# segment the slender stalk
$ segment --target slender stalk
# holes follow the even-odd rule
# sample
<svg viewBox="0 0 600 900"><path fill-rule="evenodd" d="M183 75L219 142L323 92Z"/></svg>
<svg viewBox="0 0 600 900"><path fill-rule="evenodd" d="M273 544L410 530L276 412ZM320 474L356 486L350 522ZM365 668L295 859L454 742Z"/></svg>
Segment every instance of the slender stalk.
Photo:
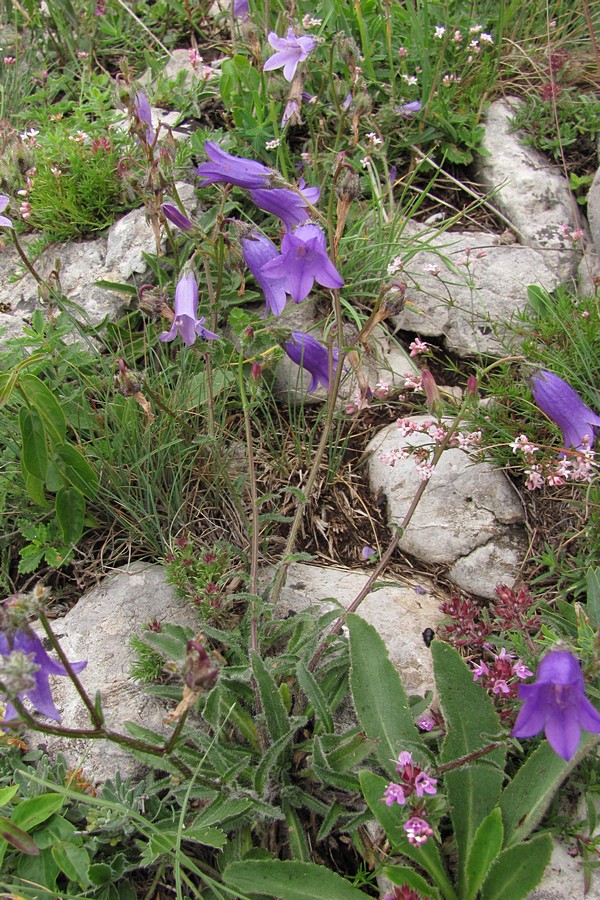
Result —
<svg viewBox="0 0 600 900"><path fill-rule="evenodd" d="M259 525L258 502L255 467L254 462L252 426L249 403L245 387L243 367L243 354L240 353L238 365L238 380L243 412L246 442L248 457L248 468L251 504L251 541L250 564L250 592L256 595L258 584L258 555ZM257 618L254 611L250 621L250 651L258 651L258 643Z"/></svg>
<svg viewBox="0 0 600 900"><path fill-rule="evenodd" d="M505 741L496 741L472 753L465 756L441 765L436 768L436 774L442 774L453 769L458 768L484 756L505 745Z"/></svg>

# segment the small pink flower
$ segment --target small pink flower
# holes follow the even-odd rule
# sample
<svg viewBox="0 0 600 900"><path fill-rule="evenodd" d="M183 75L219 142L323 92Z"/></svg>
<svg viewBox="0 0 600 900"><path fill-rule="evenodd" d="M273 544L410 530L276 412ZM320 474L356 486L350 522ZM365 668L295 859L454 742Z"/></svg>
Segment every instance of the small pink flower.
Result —
<svg viewBox="0 0 600 900"><path fill-rule="evenodd" d="M417 720L417 724L420 730L430 732L435 726L435 721L432 716L426 715L421 715Z"/></svg>
<svg viewBox="0 0 600 900"><path fill-rule="evenodd" d="M408 820L404 826L409 843L419 846L426 842L429 837L433 835L433 831L426 821L419 817L413 817Z"/></svg>
<svg viewBox="0 0 600 900"><path fill-rule="evenodd" d="M401 785L391 782L385 790L383 799L388 807L390 807L395 803L402 805L405 803L405 796L403 788Z"/></svg>
<svg viewBox="0 0 600 900"><path fill-rule="evenodd" d="M410 343L409 348L411 357L414 357L429 351L429 345L418 337L416 337L415 340Z"/></svg>
<svg viewBox="0 0 600 900"><path fill-rule="evenodd" d="M437 794L437 779L431 777L424 772L422 772L415 778L415 791L418 797L422 797L424 793L432 795Z"/></svg>

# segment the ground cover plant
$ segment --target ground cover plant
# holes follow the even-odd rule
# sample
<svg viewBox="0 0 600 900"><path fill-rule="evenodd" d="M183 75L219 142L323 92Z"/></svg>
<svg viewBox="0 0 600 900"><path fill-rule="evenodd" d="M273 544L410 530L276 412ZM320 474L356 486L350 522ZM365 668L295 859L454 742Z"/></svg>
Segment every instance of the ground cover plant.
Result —
<svg viewBox="0 0 600 900"><path fill-rule="evenodd" d="M0 743L0 886L22 897L207 897L455 898L520 900L538 885L551 856L553 836L562 835L577 846L588 882L597 864L600 578L596 463L599 295L529 287L529 306L507 325L503 357L453 358L441 343L394 332L393 318L410 302L411 261L420 248L407 220L427 221L432 238L463 221L497 227L492 205L473 182L470 166L482 142L485 105L506 91L524 103L513 123L561 164L579 201L593 178L600 106L596 89L598 12L587 3L445 2L285 3L236 0L218 9L206 3L51 2L4 5L0 70L0 229L3 249L16 253L12 284L29 274L38 284L38 303L21 335L4 338L0 358L0 507L3 516L0 657L3 738ZM534 533L520 585L498 585L492 602L448 592L445 627L423 637L433 657L436 695L409 696L378 632L355 613L371 590L406 571L399 545L443 453L455 446L505 467L521 492ZM179 597L196 611L197 629L153 621L132 637L133 679L166 708L164 733L131 722L120 732L108 725L102 695L91 697L84 687L86 660L69 660L51 622L105 572L134 559L161 562ZM93 323L62 288L59 262L45 275L39 255L64 239L91 240L126 212L142 205L154 239L143 282L103 284L130 303L120 319ZM403 521L390 533L364 474L363 452L376 428L397 421L400 435L418 433L428 441L411 454L421 481ZM369 567L368 582L348 603L281 616L281 594L290 564L319 559ZM111 740L145 765L146 776L98 783L38 749L33 735ZM404 354L408 373L402 384L365 374L381 328ZM56 678L70 679L89 720L83 728L62 724L52 693ZM174 48L185 53L188 72L169 76L163 65ZM297 326L288 313L312 305L314 326ZM585 800L585 822L563 811L576 793ZM183 203L181 181L194 176L196 208ZM181 113L174 127L159 123L152 106ZM324 527L325 507L336 527Z"/></svg>

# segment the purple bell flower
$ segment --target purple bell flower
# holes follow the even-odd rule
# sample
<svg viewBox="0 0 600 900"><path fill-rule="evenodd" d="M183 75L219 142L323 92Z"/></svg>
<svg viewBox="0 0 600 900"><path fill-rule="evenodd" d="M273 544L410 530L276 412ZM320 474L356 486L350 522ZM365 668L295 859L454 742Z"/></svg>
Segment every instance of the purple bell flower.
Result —
<svg viewBox="0 0 600 900"><path fill-rule="evenodd" d="M308 55L317 45L316 39L309 35L297 36L290 27L286 37L278 37L274 31L268 35L268 42L277 52L267 59L263 67L265 71L269 71L282 68L285 79L290 82L293 80L297 66L301 62L307 59Z"/></svg>
<svg viewBox="0 0 600 900"><path fill-rule="evenodd" d="M241 238L242 253L245 261L264 293L268 311L276 315L280 315L285 307L287 299L285 285L285 278L280 276L269 276L262 273L263 266L269 261L278 257L279 253L272 241L258 231L255 231Z"/></svg>
<svg viewBox="0 0 600 900"><path fill-rule="evenodd" d="M197 166L196 173L204 178L200 187L220 182L224 182L250 190L268 187L273 177L273 171L266 166L256 161L240 157L236 157L223 150L214 142L206 141L205 149L210 161Z"/></svg>
<svg viewBox="0 0 600 900"><path fill-rule="evenodd" d="M249 4L248 0L233 0L233 16L240 18L244 21L248 18L249 14Z"/></svg>
<svg viewBox="0 0 600 900"><path fill-rule="evenodd" d="M193 224L190 219L181 212L177 206L165 202L162 206L162 211L166 219L183 231L188 231L193 228Z"/></svg>
<svg viewBox="0 0 600 900"><path fill-rule="evenodd" d="M583 401L573 388L558 376L551 372L542 370L532 377L532 392L536 404L547 416L559 426L563 433L564 445L565 449L573 448L580 449L583 445L583 438L587 435L589 439L588 447L592 448L594 441L594 427L600 427L600 416L596 415Z"/></svg>
<svg viewBox="0 0 600 900"><path fill-rule="evenodd" d="M291 338L284 342L284 349L289 358L295 363L308 371L312 377L308 392L313 392L320 383L327 390L329 386L329 356L327 348L310 335L302 332L292 331ZM334 373L337 366L339 352L335 347L333 351L333 369Z"/></svg>
<svg viewBox="0 0 600 900"><path fill-rule="evenodd" d="M20 702L26 698L30 701L35 710L46 717L60 722L60 716L52 697L49 682L49 675L68 675L67 671L61 663L52 659L45 650L39 637L32 631L19 630L15 632L10 641L5 633L0 633L0 655L6 659L14 652L32 656L32 662L36 668L31 677L34 682L32 686L21 691L17 695ZM8 722L17 717L18 713L14 705L10 701L5 705L4 721ZM87 666L87 661L70 663L75 674L79 672Z"/></svg>
<svg viewBox="0 0 600 900"><path fill-rule="evenodd" d="M294 227L306 222L309 218L307 202L314 205L320 197L320 190L315 187L307 187L305 181L301 178L299 186L299 193L287 188L260 189L250 192L250 196L254 203L261 209L277 216L284 222L287 230L291 231Z"/></svg>
<svg viewBox="0 0 600 900"><path fill-rule="evenodd" d="M167 342L173 340L178 334L187 346L194 344L197 336L210 340L218 339L218 335L204 328L205 317L198 319L196 314L198 305L198 288L196 280L192 272L188 270L183 274L178 283L175 291L174 316L171 329L162 333L159 337L160 341Z"/></svg>
<svg viewBox="0 0 600 900"><path fill-rule="evenodd" d="M155 134L153 126L151 108L148 98L144 91L138 89L134 103L134 112L140 121L146 125L145 140L147 144L152 144L154 140Z"/></svg>
<svg viewBox="0 0 600 900"><path fill-rule="evenodd" d="M8 227L13 228L13 224L11 220L6 216L0 215L0 227ZM0 195L0 213L3 212L9 203L9 197L5 195Z"/></svg>
<svg viewBox="0 0 600 900"><path fill-rule="evenodd" d="M512 732L512 737L525 738L536 736L543 728L546 737L555 752L569 761L577 750L582 729L595 734L600 733L600 714L586 698L584 690L584 678L578 659L568 651L551 651L540 662L537 671L536 680L533 684L519 685L519 698L526 701L519 713Z"/></svg>
<svg viewBox="0 0 600 900"><path fill-rule="evenodd" d="M283 238L281 255L264 266L263 275L285 277L287 290L295 302L300 302L306 298L312 289L315 280L324 287L337 288L344 286L343 280L327 256L325 233L315 224L300 225L293 233L286 233Z"/></svg>

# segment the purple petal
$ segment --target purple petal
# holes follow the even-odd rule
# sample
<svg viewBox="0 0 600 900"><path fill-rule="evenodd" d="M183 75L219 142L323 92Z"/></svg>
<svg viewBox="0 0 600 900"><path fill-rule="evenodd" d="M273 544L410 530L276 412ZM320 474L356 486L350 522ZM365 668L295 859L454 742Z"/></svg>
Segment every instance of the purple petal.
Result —
<svg viewBox="0 0 600 900"><path fill-rule="evenodd" d="M196 173L203 176L202 187L214 183L225 182L250 190L265 187L270 183L272 176L271 170L259 162L245 158L234 156L221 149L218 145L210 141L206 141L205 149L210 161L197 166Z"/></svg>
<svg viewBox="0 0 600 900"><path fill-rule="evenodd" d="M577 749L580 739L581 729L576 717L575 710L572 706L564 708L556 705L545 726L545 734L548 741L557 754L567 760L571 759Z"/></svg>
<svg viewBox="0 0 600 900"><path fill-rule="evenodd" d="M513 729L511 733L513 737L522 738L533 737L543 729L546 721L546 709L536 685L519 686L519 695L521 698L525 695L522 692L525 687L534 688L534 692L522 707L518 715Z"/></svg>
<svg viewBox="0 0 600 900"><path fill-rule="evenodd" d="M188 231L193 228L193 224L190 219L181 212L174 204L164 203L162 206L163 213L168 220L177 227L184 231Z"/></svg>
<svg viewBox="0 0 600 900"><path fill-rule="evenodd" d="M581 727L588 732L597 734L600 733L600 714L590 702L587 698L583 697L579 702L577 708L578 719Z"/></svg>
<svg viewBox="0 0 600 900"><path fill-rule="evenodd" d="M587 434L590 440L589 447L592 447L594 440L594 427L600 427L600 417L591 410L569 384L553 373L548 371L541 371L532 378L532 391L536 404L549 418L557 424L563 433L565 450L571 447L578 449L582 447L583 437Z"/></svg>

